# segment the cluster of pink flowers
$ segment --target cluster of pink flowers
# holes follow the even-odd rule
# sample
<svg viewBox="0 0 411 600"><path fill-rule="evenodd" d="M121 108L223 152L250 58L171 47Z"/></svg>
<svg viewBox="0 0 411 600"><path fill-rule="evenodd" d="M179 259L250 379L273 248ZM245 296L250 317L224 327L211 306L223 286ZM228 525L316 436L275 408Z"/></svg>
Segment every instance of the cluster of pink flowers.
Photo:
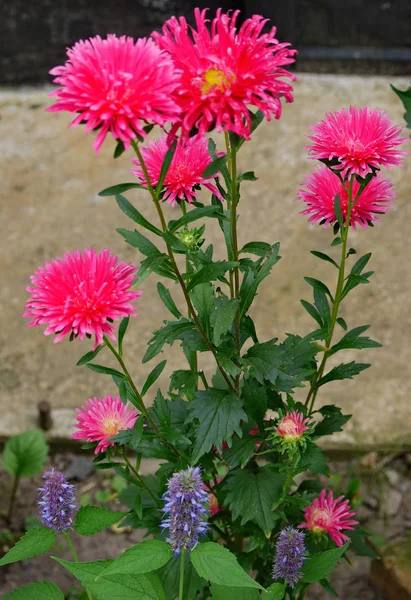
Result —
<svg viewBox="0 0 411 600"><path fill-rule="evenodd" d="M327 114L325 119L310 128L315 134L307 137L314 143L308 147L310 158L325 162L327 166L322 166L315 170L298 192L298 198L306 203L307 208L300 213L310 215L309 221L322 223L324 227L337 221L334 205L335 196L339 196L342 215L345 223L348 211L350 181L352 178L352 191L350 217L350 224L354 229L357 224L366 229L373 221L379 221L378 215L386 213L392 204L395 196L391 182L377 172L383 167L399 166L407 152L397 149L408 139L401 137L402 128L393 124L385 113L377 108L373 111L367 106L359 108L352 107ZM372 175L371 181L359 182L357 178L364 178Z"/></svg>

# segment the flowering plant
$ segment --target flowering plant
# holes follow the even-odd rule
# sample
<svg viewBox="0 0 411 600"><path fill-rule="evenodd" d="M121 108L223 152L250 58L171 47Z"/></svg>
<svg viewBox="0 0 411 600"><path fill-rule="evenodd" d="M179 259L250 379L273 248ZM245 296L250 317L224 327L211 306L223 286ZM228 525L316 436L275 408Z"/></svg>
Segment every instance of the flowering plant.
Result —
<svg viewBox="0 0 411 600"><path fill-rule="evenodd" d="M115 156L132 149L134 182L115 185L99 193L115 197L119 207L133 222L133 230L117 230L144 258L138 266L123 263L107 249L69 252L39 268L33 277L25 312L31 326L46 325L45 335L95 340L78 364L112 377L117 390L104 398L89 398L78 411L74 437L85 441L84 449L94 450L96 469L114 469L129 485L119 498L129 507L125 514L90 505L77 509L72 486L56 470L45 474L40 503L45 527L30 531L0 562L5 564L47 551L61 532L74 552L74 562L56 559L83 584L89 599L137 598L157 600L228 599L241 595L244 600L289 598L301 600L310 584L318 581L332 594L328 574L349 548L361 554L367 532L360 527L348 497L336 497L319 483L317 475L329 476L327 457L321 449L321 438L341 430L350 417L334 405L316 406L317 395L328 382L352 378L371 365L354 361L327 368L329 358L344 349L377 348L380 344L365 335L368 325L351 328L339 314L340 305L358 285L368 283L373 271L366 271L371 252L357 259L348 241L351 228L373 226L394 202L393 186L379 171L402 163L401 132L382 111L354 107L329 114L312 128L308 155L321 163L297 193L310 220L332 231L332 256L319 250L312 253L336 269L336 288L332 291L320 280L307 276L314 300L300 302L316 324L309 335L287 334L284 340L260 338L249 312L260 285L279 260L279 244L251 240L240 249L237 238L242 183L256 179L253 171L238 172L236 155L264 119L280 118L284 101L292 103L292 75L284 68L293 62L296 51L275 38L275 28L265 30L266 21L256 14L237 27L238 12L224 14L221 10L208 22L206 11L195 10L195 26L191 29L184 18L171 18L151 39L97 37L77 43L69 52L66 64L51 71L59 85L51 111L74 112L73 125L85 124L86 131L96 131L94 146L97 152L110 134L116 141ZM157 291L171 317L151 337L141 363L153 362L167 344L181 347L186 366L171 374L168 393L158 390L153 404L149 406L145 397L166 366L164 359L151 370L141 390L137 388L122 353L130 317L134 317L145 278L154 274L182 290L186 307L177 306L170 288L158 281ZM113 561L78 562L68 530L87 536L121 520L119 527L144 528L152 538L129 548ZM156 207L159 222L151 223L123 193L142 187ZM225 242L226 256L216 257L206 238L208 218L217 222ZM154 476L140 474L141 460L149 456L162 461ZM211 376L201 365L203 353L210 353L215 367ZM145 138L154 126L163 129L162 138L145 143ZM172 220L166 221L163 205L170 202L176 212ZM118 369L103 365L106 353L114 355ZM208 135L214 130L225 135L221 147ZM209 203L197 194L200 186L212 193ZM20 590L19 598L30 598L31 586ZM54 584L40 583L49 594L56 593Z"/></svg>

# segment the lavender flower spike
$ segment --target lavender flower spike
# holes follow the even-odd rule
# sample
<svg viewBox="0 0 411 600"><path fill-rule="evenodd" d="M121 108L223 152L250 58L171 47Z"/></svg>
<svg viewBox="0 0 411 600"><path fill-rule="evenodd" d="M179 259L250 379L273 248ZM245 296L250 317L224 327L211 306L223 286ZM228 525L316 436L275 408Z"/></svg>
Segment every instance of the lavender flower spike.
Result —
<svg viewBox="0 0 411 600"><path fill-rule="evenodd" d="M165 507L163 511L166 516L162 523L162 527L169 529L170 533L167 541L172 547L175 553L179 554L180 550L193 549L198 542L198 538L207 531L208 527L206 515L208 511L208 495L203 486L199 467L190 467L186 470L176 473L167 481L168 490L164 495Z"/></svg>
<svg viewBox="0 0 411 600"><path fill-rule="evenodd" d="M304 534L290 526L282 530L279 534L276 546L276 553L273 571L273 580L284 579L287 584L293 589L301 577L301 570L306 559L305 555L306 551L304 540Z"/></svg>
<svg viewBox="0 0 411 600"><path fill-rule="evenodd" d="M68 483L63 474L53 468L51 471L44 473L43 478L44 482L43 487L39 488L41 499L38 504L41 509L41 516L44 524L58 533L62 532L69 528L73 522L73 515L77 508L75 503L74 486Z"/></svg>

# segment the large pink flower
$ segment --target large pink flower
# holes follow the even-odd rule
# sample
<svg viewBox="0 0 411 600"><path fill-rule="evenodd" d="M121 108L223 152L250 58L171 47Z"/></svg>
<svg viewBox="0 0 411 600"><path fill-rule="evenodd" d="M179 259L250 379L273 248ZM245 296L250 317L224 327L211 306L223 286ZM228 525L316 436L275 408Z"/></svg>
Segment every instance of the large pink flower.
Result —
<svg viewBox="0 0 411 600"><path fill-rule="evenodd" d="M295 50L290 49L288 43L279 43L275 36L276 31L274 27L266 33L261 32L268 21L256 14L245 21L237 31L236 22L239 11L223 14L220 8L208 29L205 9L201 11L196 7L195 12L196 29L189 27L184 17L172 17L164 25L161 33L152 33L158 45L169 52L177 67L182 73L178 90L178 101L182 110L182 130L185 135L195 126L201 134L207 132L215 125L217 130L232 131L247 139L251 136L251 122L248 108L254 106L261 110L269 121L272 114L278 119L281 114L281 95L288 103L293 101L292 86L280 78L296 79L283 66L294 62Z"/></svg>
<svg viewBox="0 0 411 600"><path fill-rule="evenodd" d="M124 36L119 38L112 34L103 39L99 36L77 42L67 53L68 59L64 65L53 68L49 74L56 76L53 82L63 86L49 94L58 97L56 103L46 110L53 111L67 111L77 114L71 125L86 124L86 132L100 127L93 146L97 152L110 131L114 138L123 142L127 149L130 145L130 140L136 138L136 133L145 137L144 125L148 123L162 125L175 120L179 112L174 95L178 83L179 75L168 55L160 50L151 39L141 38L134 42L133 38Z"/></svg>
<svg viewBox="0 0 411 600"><path fill-rule="evenodd" d="M344 495L334 499L331 491L326 496L326 491L324 488L319 495L304 511L305 521L297 527L302 528L306 528L319 535L328 533L337 546L342 546L344 542L350 538L340 532L344 530L353 530L354 526L359 522L351 519L356 513L350 509L349 500L344 500Z"/></svg>
<svg viewBox="0 0 411 600"><path fill-rule="evenodd" d="M385 112L378 109L371 111L370 107L365 106L360 108L352 107L327 114L325 119L310 127L314 134L308 137L313 141L313 145L308 147L310 158L314 159L336 161L332 168L342 172L343 178L347 174L357 174L363 177L372 172L372 168L379 169L383 166L388 168L392 165L401 165L403 156L408 152L397 150L398 146L407 141L407 137L401 138L402 128L394 125Z"/></svg>
<svg viewBox="0 0 411 600"><path fill-rule="evenodd" d="M31 278L32 285L26 288L31 295L26 304L23 316L33 318L28 326L47 325L44 335L57 334L53 342L57 342L69 335L82 339L86 336L95 336L94 348L103 342L103 334L115 340L112 322L127 316L136 316L132 303L142 292L130 290L138 267L122 262L106 248L99 253L92 249L86 249L82 252L78 251L64 254L64 258L57 258L39 268Z"/></svg>
<svg viewBox="0 0 411 600"><path fill-rule="evenodd" d="M322 222L325 228L329 223L334 223L337 219L334 208L334 200L337 193L339 195L342 214L345 220L348 207L348 193L338 176L325 166L321 165L307 179L307 183L298 190L298 198L306 203L307 207L301 214L311 215L308 221L313 222ZM353 228L358 224L365 229L370 222L380 221L378 214L386 213L392 204L395 197L394 190L390 180L383 178L381 174L377 174L368 184L362 192L351 210L350 223ZM354 201L360 188L359 183L354 179L352 199Z"/></svg>
<svg viewBox="0 0 411 600"><path fill-rule="evenodd" d="M110 446L115 446L114 442L108 442L109 438L117 435L119 431L129 429L133 427L140 413L128 402L125 406L119 396L113 396L108 395L101 399L95 398L89 398L86 403L80 409L76 409L77 415L77 423L73 426L79 430L71 436L75 439L81 439L90 442L99 442L94 453L103 452Z"/></svg>
<svg viewBox="0 0 411 600"><path fill-rule="evenodd" d="M190 138L183 143L178 144L164 181L164 199L174 206L177 199L186 200L190 203L195 201L198 186L202 185L222 200L221 196L216 186L211 181L217 176L203 177L204 170L211 164L212 160L207 147L207 140L203 135ZM152 184L157 185L165 155L168 149L166 138L162 137L158 141L150 142L140 149ZM131 171L145 184L146 180L140 165L140 161L136 158L131 161L139 168Z"/></svg>
<svg viewBox="0 0 411 600"><path fill-rule="evenodd" d="M306 430L308 430L307 423L311 420L308 418L304 418L303 414L297 411L287 412L285 416L281 420L277 427L277 434L287 442L296 442L300 440Z"/></svg>

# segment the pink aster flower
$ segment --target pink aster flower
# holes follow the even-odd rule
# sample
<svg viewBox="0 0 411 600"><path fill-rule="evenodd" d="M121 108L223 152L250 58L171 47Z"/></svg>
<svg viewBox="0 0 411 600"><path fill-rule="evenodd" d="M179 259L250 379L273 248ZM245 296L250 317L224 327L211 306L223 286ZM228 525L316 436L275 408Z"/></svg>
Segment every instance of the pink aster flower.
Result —
<svg viewBox="0 0 411 600"><path fill-rule="evenodd" d="M352 520L351 517L355 516L355 512L350 510L349 501L344 499L343 495L334 500L331 490L326 496L326 491L324 488L319 495L304 511L305 522L301 523L297 528L306 528L319 535L328 533L337 546L341 546L348 540L347 536L340 532L344 530L353 530L353 526L358 524L358 521Z"/></svg>
<svg viewBox="0 0 411 600"><path fill-rule="evenodd" d="M334 223L337 219L334 208L334 200L337 193L339 196L342 215L345 221L348 208L348 193L338 176L325 166L319 166L308 178L305 184L298 192L298 198L306 203L307 207L300 214L311 215L308 222L321 222L325 228L330 223ZM363 190L352 208L350 218L350 225L355 229L357 224L364 228L368 227L369 223L381 221L377 215L386 213L394 202L395 194L391 181L378 174L368 184ZM354 179L352 201L354 202L360 189L360 184Z"/></svg>
<svg viewBox="0 0 411 600"><path fill-rule="evenodd" d="M180 111L173 96L178 83L179 75L169 56L158 48L151 39L141 38L134 42L133 38L124 36L119 38L112 34L103 39L99 36L77 42L67 53L68 59L64 65L53 68L49 73L55 77L54 82L62 87L54 91L49 95L58 97L56 103L46 110L53 111L68 111L76 114L71 126L86 123L86 132L100 128L93 146L98 153L109 131L116 140L121 140L127 149L136 135L147 136L143 128L146 123L161 125L175 120Z"/></svg>
<svg viewBox="0 0 411 600"><path fill-rule="evenodd" d="M286 414L281 420L277 428L277 434L281 437L287 442L295 442L299 441L306 430L308 430L307 423L311 420L308 418L304 418L303 414L294 410L292 413L288 412Z"/></svg>
<svg viewBox="0 0 411 600"><path fill-rule="evenodd" d="M117 435L119 431L132 428L140 414L128 401L125 406L118 395L114 396L108 395L101 399L95 398L89 398L86 403L80 409L76 409L77 415L77 422L74 426L78 431L71 435L75 439L85 440L88 442L98 442L95 453L103 452L110 446L115 446L114 442L108 442L109 438Z"/></svg>
<svg viewBox="0 0 411 600"><path fill-rule="evenodd" d="M138 267L122 262L106 248L99 253L92 249L85 249L82 253L78 250L64 254L63 258L57 258L39 268L31 278L32 285L26 288L31 295L26 304L23 316L32 318L28 326L47 325L43 335L57 334L53 342L58 342L68 335L82 339L86 336L95 336L94 348L103 343L103 334L115 340L112 322L127 316L136 316L132 303L142 292L130 290Z"/></svg>
<svg viewBox="0 0 411 600"><path fill-rule="evenodd" d="M184 144L180 142L178 144L164 181L164 199L173 206L177 199L186 200L190 203L195 201L198 186L203 185L221 200L223 200L216 186L211 181L217 176L203 177L204 170L211 164L212 160L207 147L207 139L203 136L196 136L186 140ZM169 148L165 136L156 141L150 142L140 149L152 184L157 185L165 155ZM131 171L144 183L147 183L139 161L136 157L132 161L138 168Z"/></svg>
<svg viewBox="0 0 411 600"><path fill-rule="evenodd" d="M239 11L224 13L219 8L209 27L206 11L195 8L196 29L189 27L184 17L173 17L164 24L161 33L152 33L160 48L167 50L182 74L178 90L178 101L182 111L182 131L185 136L195 127L203 134L215 126L218 131L232 131L245 138L250 139L251 123L248 107L253 106L261 110L269 121L272 114L278 119L281 115L281 95L288 103L293 101L292 86L281 78L296 79L283 66L293 63L296 50L290 49L288 43L279 43L275 37L276 27L265 33L261 33L268 21L257 14L248 19L237 29L236 24Z"/></svg>
<svg viewBox="0 0 411 600"><path fill-rule="evenodd" d="M374 169L379 169L383 166L388 168L392 165L401 165L403 156L408 152L397 150L398 146L407 141L407 137L401 138L402 128L395 125L388 117L386 113L378 109L372 110L367 106L359 108L352 107L327 114L325 119L310 128L315 135L307 136L315 143L308 147L311 159L338 161L332 168L341 172L343 177L349 174L357 174L364 177Z"/></svg>

